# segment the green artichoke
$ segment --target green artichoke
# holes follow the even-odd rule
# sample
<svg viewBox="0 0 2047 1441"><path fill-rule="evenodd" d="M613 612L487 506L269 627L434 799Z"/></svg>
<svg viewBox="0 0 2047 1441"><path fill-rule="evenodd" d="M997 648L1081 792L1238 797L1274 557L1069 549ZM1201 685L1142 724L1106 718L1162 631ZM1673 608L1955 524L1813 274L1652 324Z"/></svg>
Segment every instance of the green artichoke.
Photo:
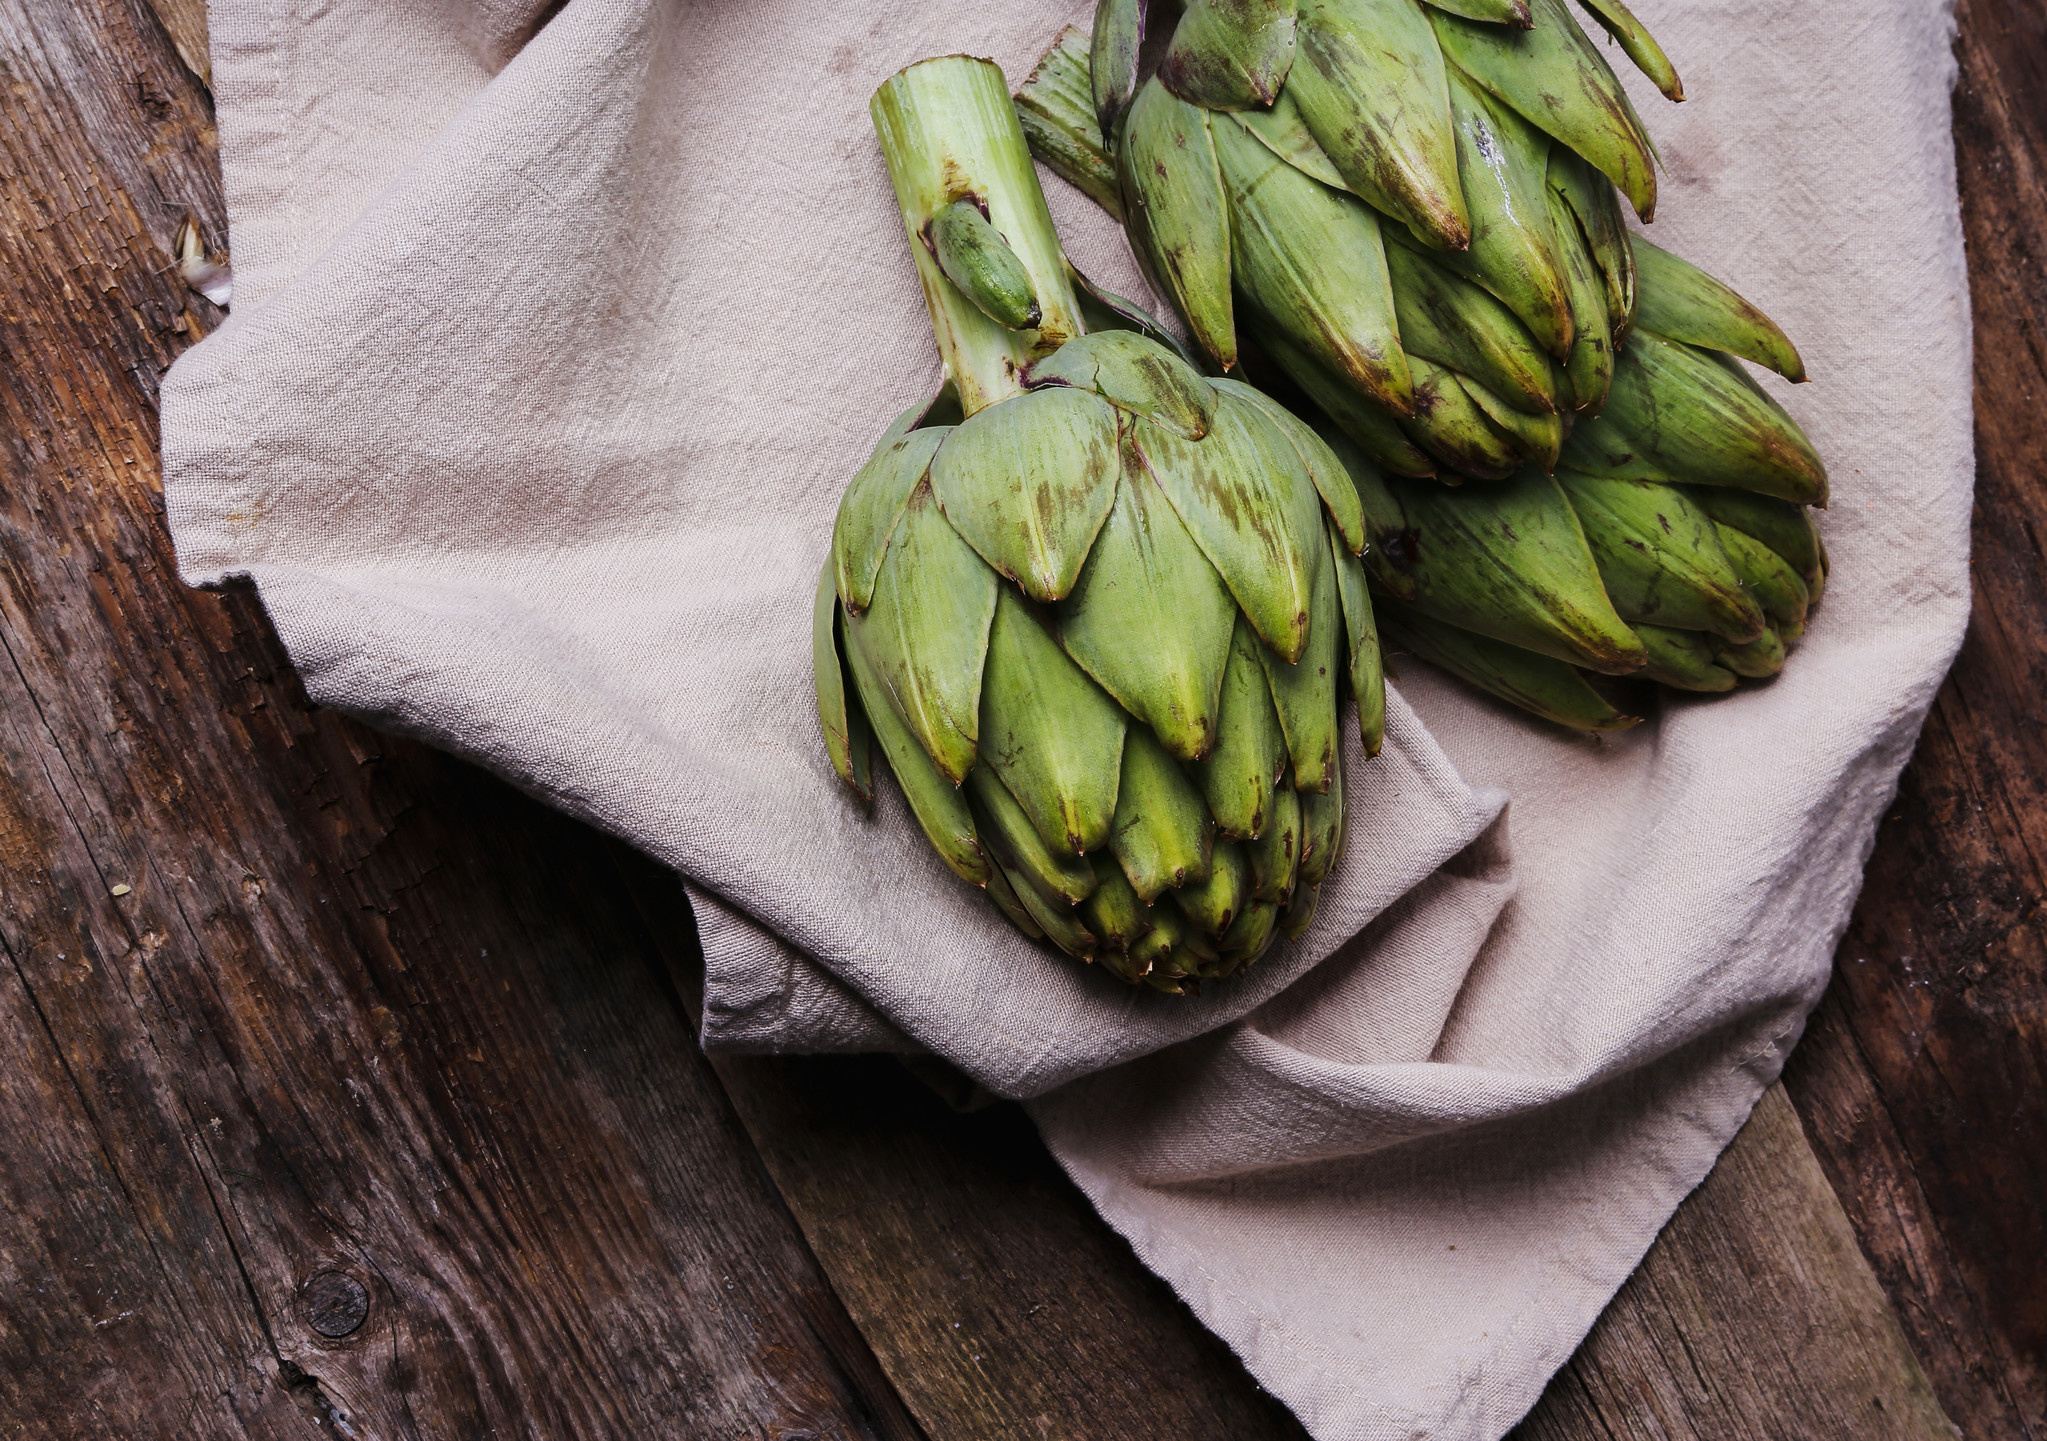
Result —
<svg viewBox="0 0 2047 1441"><path fill-rule="evenodd" d="M1240 368L1305 412L1319 411L1378 519L1368 561L1391 639L1511 701L1568 725L1607 730L1635 723L1642 697L1598 678L1633 675L1700 692L1778 670L1824 580L1825 556L1805 507L1826 501L1826 470L1807 438L1735 357L1804 379L1798 353L1773 322L1721 283L1627 231L1620 194L1647 220L1656 201L1653 150L1617 79L1559 1L1195 0L1182 11L1154 75L1138 83L1145 10L1133 0L1103 0L1092 42L1069 27L1016 98L1038 156L1122 216L1138 258L1217 368ZM1587 7L1674 100L1682 92L1666 58L1623 7L1603 1Z"/></svg>
<svg viewBox="0 0 2047 1441"><path fill-rule="evenodd" d="M1087 285L1063 258L1000 70L956 55L912 65L881 87L871 107L918 266L947 378L938 401L899 417L845 491L817 591L814 636L817 694L827 750L839 776L866 798L874 740L938 855L1030 936L1168 992L1231 973L1305 926L1345 833L1340 704L1345 688L1357 696L1367 752L1378 749L1385 700L1365 571L1363 502L1349 471L1312 430L1247 384L1205 377L1139 311Z"/></svg>

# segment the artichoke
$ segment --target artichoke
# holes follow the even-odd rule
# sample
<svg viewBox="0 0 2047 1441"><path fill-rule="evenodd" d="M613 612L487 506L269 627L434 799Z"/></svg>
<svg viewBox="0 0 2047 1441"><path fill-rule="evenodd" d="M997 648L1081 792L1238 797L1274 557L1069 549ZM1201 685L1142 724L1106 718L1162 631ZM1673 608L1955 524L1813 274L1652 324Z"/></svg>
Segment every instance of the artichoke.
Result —
<svg viewBox="0 0 2047 1441"><path fill-rule="evenodd" d="M1016 98L1038 157L1122 216L1136 254L1216 368L1242 369L1307 413L1348 462L1376 520L1367 560L1391 639L1514 703L1579 729L1616 729L1638 720L1641 696L1599 678L1636 676L1690 691L1719 691L1780 668L1824 582L1825 555L1805 507L1826 502L1826 469L1799 427L1744 371L1743 358L1802 381L1803 363L1782 331L1728 287L1628 232L1621 197L1646 221L1656 203L1653 149L1618 80L1559 0L1194 0L1181 13L1154 74L1138 82L1146 9L1132 0L1103 0L1092 40L1066 30ZM1683 94L1667 58L1622 6L1601 0L1586 6L1673 100Z"/></svg>
<svg viewBox="0 0 2047 1441"><path fill-rule="evenodd" d="M873 741L938 855L1025 932L1132 981L1177 993L1240 968L1307 924L1344 833L1340 698L1355 694L1367 752L1377 751L1385 712L1378 646L1363 564L1363 501L1349 470L1308 425L1241 381L1205 377L1146 316L1088 284L1064 261L1002 73L989 62L954 55L910 66L881 87L870 106L916 260L947 380L937 400L900 416L844 492L815 601L814 670L826 748L841 779L870 798Z"/></svg>

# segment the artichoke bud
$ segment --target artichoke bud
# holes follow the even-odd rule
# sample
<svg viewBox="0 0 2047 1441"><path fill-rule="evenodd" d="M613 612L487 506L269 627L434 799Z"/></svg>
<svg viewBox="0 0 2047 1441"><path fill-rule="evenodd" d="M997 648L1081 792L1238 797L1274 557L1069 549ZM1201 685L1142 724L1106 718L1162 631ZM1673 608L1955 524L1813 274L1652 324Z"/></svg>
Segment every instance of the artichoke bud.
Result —
<svg viewBox="0 0 2047 1441"><path fill-rule="evenodd" d="M1236 381L1207 379L1177 352L1134 330L1105 330L1076 338L1020 372L1025 388L960 420L928 407L906 410L847 488L815 607L819 710L833 767L864 797L870 747L880 751L938 852L1025 934L1092 961L1119 979L1178 994L1236 972L1304 923L1341 838L1343 804L1338 762L1343 677L1350 676L1371 750L1383 721L1374 626L1357 553L1400 509L1381 483L1366 498L1344 455L1267 397Z"/></svg>
<svg viewBox="0 0 2047 1441"><path fill-rule="evenodd" d="M1043 315L1025 266L973 199L957 199L932 218L927 227L927 241L942 272L983 314L1012 331L1037 329Z"/></svg>
<svg viewBox="0 0 2047 1441"><path fill-rule="evenodd" d="M1113 149L1117 210L1141 265L1219 372L1270 377L1310 405L1308 427L1268 411L1292 456L1236 417L1271 402L1213 379L1224 399L1198 438L1185 386L1134 382L1083 351L1034 360L1026 384L1088 389L1116 411L1133 513L1120 492L1103 534L1137 534L1153 513L1179 517L1172 544L1199 548L1234 601L1234 633L1214 705L1194 703L1215 669L1170 695L1150 676L1141 687L1112 626L1062 624L1064 643L1194 774L1219 835L1210 878L1171 889L1188 934L1140 940L1159 954L1145 981L1162 989L1218 974L1248 938L1297 933L1313 913L1315 844L1305 833L1292 893L1282 901L1264 837L1285 810L1260 767L1277 746L1304 818L1336 778L1319 675L1347 671L1370 753L1378 732L1364 702L1381 694L1371 592L1389 598L1388 637L1495 696L1566 726L1600 732L1637 723L1639 678L1689 692L1720 692L1780 669L1826 584L1826 555L1811 514L1828 496L1827 468L1799 426L1742 361L1800 381L1805 367L1786 334L1732 289L1626 230L1623 202L1649 221L1658 195L1655 145L1594 36L1608 37L1672 100L1684 95L1674 67L1623 0L1579 0L1589 22L1555 0L1191 0L1164 13L1175 29L1146 45L1143 0L1100 0L1088 77L1097 115L1084 115L1079 37L1064 35L1020 99L1042 158L1097 196L1109 190L1101 153ZM1248 467L1280 479L1239 527L1215 480ZM855 522L887 511L915 455L880 464ZM1294 538L1313 518L1288 492L1325 501L1325 541L1312 564ZM1095 607L1140 571L1104 568L1088 599ZM1227 856L1258 862L1250 894L1235 894Z"/></svg>

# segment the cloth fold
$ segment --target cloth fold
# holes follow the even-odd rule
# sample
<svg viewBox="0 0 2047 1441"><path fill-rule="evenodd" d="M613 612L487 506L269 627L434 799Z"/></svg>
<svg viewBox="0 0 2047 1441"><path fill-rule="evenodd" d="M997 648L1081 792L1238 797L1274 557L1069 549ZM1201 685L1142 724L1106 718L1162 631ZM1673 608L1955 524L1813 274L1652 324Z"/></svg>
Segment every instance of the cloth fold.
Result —
<svg viewBox="0 0 2047 1441"><path fill-rule="evenodd" d="M644 848L688 878L706 956L705 1045L730 1050L885 1050L938 1056L991 1094L1024 1098L1050 1147L1104 1214L1324 1441L1498 1437L1523 1413L1776 1073L1822 985L1875 828L1966 619L1970 441L1967 305L1947 122L1948 12L1932 0L1871 0L1852 25L1758 0L1647 0L1638 8L1681 65L1693 100L1677 109L1633 85L1668 166L1655 238L1727 279L1786 325L1817 379L1772 389L1808 429L1834 473L1829 594L1783 678L1713 701L1671 701L1648 726L1603 743L1559 734L1402 660L1381 757L1346 756L1351 833L1309 935L1191 1002L1146 994L1028 945L934 859L889 785L865 815L836 787L817 735L808 671L809 598L840 490L888 420L936 383L935 355L865 102L888 73L929 53L987 53L1019 82L1076 3L799 6L784 0L213 0L209 19L236 279L235 314L173 369L163 389L167 512L188 581L252 577L313 698L451 749ZM1075 263L1115 291L1146 294L1119 234L1087 201L1051 180L1048 195Z"/></svg>

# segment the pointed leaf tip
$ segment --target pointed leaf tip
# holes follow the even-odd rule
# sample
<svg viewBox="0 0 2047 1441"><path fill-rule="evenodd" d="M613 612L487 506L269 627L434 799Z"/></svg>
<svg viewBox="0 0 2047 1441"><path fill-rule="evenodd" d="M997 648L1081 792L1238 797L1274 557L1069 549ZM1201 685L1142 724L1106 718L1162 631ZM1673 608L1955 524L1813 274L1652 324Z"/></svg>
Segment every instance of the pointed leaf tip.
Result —
<svg viewBox="0 0 2047 1441"><path fill-rule="evenodd" d="M1113 502L1119 469L1114 408L1095 394L1062 386L1027 392L978 412L949 434L931 463L931 486L949 522L997 572L1017 582L1034 600L1050 603L1070 592Z"/></svg>

